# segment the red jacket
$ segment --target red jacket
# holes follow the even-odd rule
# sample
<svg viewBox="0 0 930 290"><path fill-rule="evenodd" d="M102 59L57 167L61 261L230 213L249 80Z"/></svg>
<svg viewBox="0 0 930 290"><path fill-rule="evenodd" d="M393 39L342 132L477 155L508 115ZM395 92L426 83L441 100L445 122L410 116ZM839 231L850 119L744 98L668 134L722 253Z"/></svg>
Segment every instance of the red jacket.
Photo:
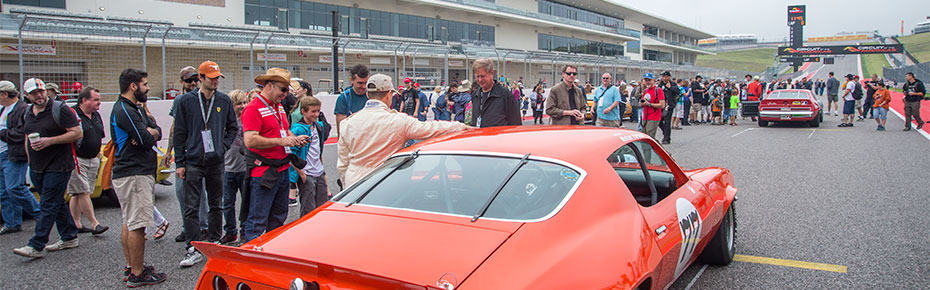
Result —
<svg viewBox="0 0 930 290"><path fill-rule="evenodd" d="M748 91L748 95L747 100L750 101L759 101L759 100L761 96L761 84L757 81L752 81L754 82L749 83L747 91Z"/></svg>

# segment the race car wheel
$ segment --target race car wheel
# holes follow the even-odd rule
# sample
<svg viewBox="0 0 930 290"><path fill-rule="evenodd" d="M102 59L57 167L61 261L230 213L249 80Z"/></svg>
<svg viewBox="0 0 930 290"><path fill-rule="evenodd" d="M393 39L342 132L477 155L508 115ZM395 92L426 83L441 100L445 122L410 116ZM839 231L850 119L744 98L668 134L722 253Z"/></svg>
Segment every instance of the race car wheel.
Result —
<svg viewBox="0 0 930 290"><path fill-rule="evenodd" d="M765 121L760 118L758 120L758 125L761 127L767 127L769 122L767 121Z"/></svg>
<svg viewBox="0 0 930 290"><path fill-rule="evenodd" d="M735 202L730 204L730 206L713 238L704 249L699 258L703 263L715 265L727 265L732 262L735 252L736 227Z"/></svg>
<svg viewBox="0 0 930 290"><path fill-rule="evenodd" d="M819 127L822 117L816 117L809 121L809 126L812 127Z"/></svg>

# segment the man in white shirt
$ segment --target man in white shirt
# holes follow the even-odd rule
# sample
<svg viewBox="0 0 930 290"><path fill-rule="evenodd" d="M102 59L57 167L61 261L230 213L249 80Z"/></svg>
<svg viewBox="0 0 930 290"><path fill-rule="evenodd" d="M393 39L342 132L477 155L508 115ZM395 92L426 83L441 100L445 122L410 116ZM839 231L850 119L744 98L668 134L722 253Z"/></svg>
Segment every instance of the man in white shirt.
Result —
<svg viewBox="0 0 930 290"><path fill-rule="evenodd" d="M844 91L842 97L844 101L843 112L843 123L839 124L838 127L853 127L853 117L855 113L855 103L856 101L853 95L853 92L855 89L856 84L854 80L854 76L852 74L848 74L844 77L846 77L847 81L844 86Z"/></svg>

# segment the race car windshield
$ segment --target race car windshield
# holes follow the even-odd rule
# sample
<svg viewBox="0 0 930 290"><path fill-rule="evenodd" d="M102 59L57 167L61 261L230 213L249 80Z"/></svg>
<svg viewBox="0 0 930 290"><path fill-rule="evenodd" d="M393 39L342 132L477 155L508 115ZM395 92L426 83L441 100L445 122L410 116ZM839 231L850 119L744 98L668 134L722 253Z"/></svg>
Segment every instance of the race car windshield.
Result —
<svg viewBox="0 0 930 290"><path fill-rule="evenodd" d="M804 92L796 92L785 91L781 92L774 92L767 97L766 98L767 100L786 99L808 99L808 95Z"/></svg>
<svg viewBox="0 0 930 290"><path fill-rule="evenodd" d="M520 158L488 156L420 154L416 159L397 157L388 160L385 165L338 196L334 201L347 203L355 201L360 204L466 216L470 218L479 213L484 205L493 195L515 167L521 162ZM503 187L481 218L516 220L534 220L546 217L559 206L580 179L581 173L566 166L550 162L530 159L523 165Z"/></svg>

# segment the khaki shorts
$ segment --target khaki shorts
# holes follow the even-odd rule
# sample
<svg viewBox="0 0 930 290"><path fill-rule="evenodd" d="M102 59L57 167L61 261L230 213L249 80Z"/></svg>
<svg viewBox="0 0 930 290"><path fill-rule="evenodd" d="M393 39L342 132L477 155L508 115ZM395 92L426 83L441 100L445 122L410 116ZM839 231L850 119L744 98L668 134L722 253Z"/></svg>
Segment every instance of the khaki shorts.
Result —
<svg viewBox="0 0 930 290"><path fill-rule="evenodd" d="M693 103L691 107L691 112L697 114L698 114L701 112L702 108L702 104L698 103Z"/></svg>
<svg viewBox="0 0 930 290"><path fill-rule="evenodd" d="M153 198L155 181L153 176L136 175L119 178L112 180L113 186L119 200L123 221L127 226L130 231L144 228L154 226L153 205Z"/></svg>
<svg viewBox="0 0 930 290"><path fill-rule="evenodd" d="M654 139L655 139L658 127L660 121L648 120L643 122L645 122L645 123L643 127L643 131L642 132L648 135Z"/></svg>
<svg viewBox="0 0 930 290"><path fill-rule="evenodd" d="M77 170L73 170L67 188L68 193L72 196L80 194L88 194L93 192L100 166L100 159L96 157L88 159L77 157Z"/></svg>
<svg viewBox="0 0 930 290"><path fill-rule="evenodd" d="M606 120L599 118L595 120L595 125L599 127L604 127L619 128L620 124L619 120Z"/></svg>

